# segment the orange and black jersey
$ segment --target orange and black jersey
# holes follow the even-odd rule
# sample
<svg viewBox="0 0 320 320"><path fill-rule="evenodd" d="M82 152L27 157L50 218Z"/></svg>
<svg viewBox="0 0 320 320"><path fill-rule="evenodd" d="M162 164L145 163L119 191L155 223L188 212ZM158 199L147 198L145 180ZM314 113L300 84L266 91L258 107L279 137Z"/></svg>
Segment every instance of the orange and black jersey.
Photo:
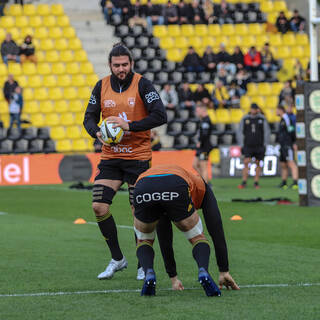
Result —
<svg viewBox="0 0 320 320"><path fill-rule="evenodd" d="M167 122L167 117L165 109L158 93L150 81L143 77L141 77L138 84L138 93L146 109L148 115L144 118L138 121L133 121L129 123L129 130L133 132L145 131L161 125ZM94 138L96 138L96 134L100 129L97 124L99 124L101 112L101 100L102 80L99 80L96 84L92 92L85 114L84 121L84 125L88 133ZM125 81L119 81L117 77L111 74L110 81L112 90L117 93L125 92L130 86L136 73L130 73Z"/></svg>

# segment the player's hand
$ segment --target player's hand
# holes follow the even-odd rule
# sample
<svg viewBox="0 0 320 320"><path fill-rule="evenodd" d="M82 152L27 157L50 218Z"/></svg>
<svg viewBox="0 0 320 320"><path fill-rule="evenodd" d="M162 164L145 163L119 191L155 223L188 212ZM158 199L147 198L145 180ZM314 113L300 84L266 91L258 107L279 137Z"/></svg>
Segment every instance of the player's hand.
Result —
<svg viewBox="0 0 320 320"><path fill-rule="evenodd" d="M107 120L108 122L112 122L113 124L113 128L121 127L124 131L129 131L129 126L128 122L123 119L119 117L111 116L112 117L108 117Z"/></svg>
<svg viewBox="0 0 320 320"><path fill-rule="evenodd" d="M184 288L181 281L177 278L177 276L170 278L172 283L172 290L177 290L181 291L185 289Z"/></svg>
<svg viewBox="0 0 320 320"><path fill-rule="evenodd" d="M104 145L107 146L109 145L105 143L102 138L102 134L99 130L96 134L97 139Z"/></svg>
<svg viewBox="0 0 320 320"><path fill-rule="evenodd" d="M236 283L233 279L229 272L220 272L219 279L219 285L220 291L224 285L227 289L237 290L240 290L239 286Z"/></svg>

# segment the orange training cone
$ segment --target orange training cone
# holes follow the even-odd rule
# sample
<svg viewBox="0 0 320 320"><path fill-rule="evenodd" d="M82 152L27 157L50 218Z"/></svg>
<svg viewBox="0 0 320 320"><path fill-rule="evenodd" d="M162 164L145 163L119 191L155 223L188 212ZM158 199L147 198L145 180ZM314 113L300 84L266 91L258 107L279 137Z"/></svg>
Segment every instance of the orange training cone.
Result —
<svg viewBox="0 0 320 320"><path fill-rule="evenodd" d="M234 221L238 221L242 220L242 217L239 215L235 215L231 217L230 220Z"/></svg>
<svg viewBox="0 0 320 320"><path fill-rule="evenodd" d="M80 218L79 218L75 220L74 223L75 224L86 224L87 223L84 219Z"/></svg>

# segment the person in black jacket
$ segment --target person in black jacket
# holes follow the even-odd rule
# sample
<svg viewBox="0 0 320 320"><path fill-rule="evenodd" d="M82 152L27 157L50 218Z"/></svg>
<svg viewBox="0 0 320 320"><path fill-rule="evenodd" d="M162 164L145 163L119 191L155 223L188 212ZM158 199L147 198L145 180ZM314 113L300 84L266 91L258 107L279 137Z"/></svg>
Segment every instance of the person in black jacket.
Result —
<svg viewBox="0 0 320 320"><path fill-rule="evenodd" d="M27 61L31 61L32 62L37 63L37 59L35 55L35 47L33 43L32 42L32 37L31 35L27 35L24 40L20 47L20 53L21 63L23 63Z"/></svg>
<svg viewBox="0 0 320 320"><path fill-rule="evenodd" d="M18 82L15 80L13 75L11 74L9 74L7 79L4 84L3 91L4 96L6 101L9 103L10 101L11 96L15 89L15 88L19 86Z"/></svg>
<svg viewBox="0 0 320 320"><path fill-rule="evenodd" d="M295 190L298 189L298 168L294 160L294 150L297 149L295 142L296 140L295 129L295 125L292 121L290 117L286 112L284 106L278 106L276 112L277 110L277 115L281 118L278 132L277 136L277 140L280 145L280 161L282 182L280 183L279 187L283 189L288 189L287 182L289 168L291 171L293 182L290 187Z"/></svg>
<svg viewBox="0 0 320 320"><path fill-rule="evenodd" d="M207 46L202 58L203 67L204 66L206 71L211 72L211 73L216 72L217 68L217 63L218 61L217 56L213 51L211 46Z"/></svg>
<svg viewBox="0 0 320 320"><path fill-rule="evenodd" d="M8 61L13 61L21 63L20 62L20 58L19 54L20 50L19 47L13 39L11 33L7 33L5 38L1 45L1 54L3 61L6 65L8 65Z"/></svg>
<svg viewBox="0 0 320 320"><path fill-rule="evenodd" d="M123 44L119 43L114 45L109 54L109 66L112 74L97 82L93 90L87 106L84 118L84 126L89 135L100 140L103 145L101 155L101 160L98 166L93 189L93 201L92 206L101 232L109 248L112 258L106 269L98 275L98 279L110 279L114 273L127 267L127 261L122 252L119 244L116 225L112 215L109 210L113 198L123 183L127 182L129 191L129 200L132 206L133 187L139 175L149 168L152 154L151 149L150 130L167 122L166 111L158 93L150 81L133 71L133 61L131 53ZM120 144L108 145L102 139L102 135L98 125L101 116L114 124L113 127L120 127L126 132ZM144 278L143 270L139 269L139 278Z"/></svg>
<svg viewBox="0 0 320 320"><path fill-rule="evenodd" d="M237 188L242 189L247 186L247 182L249 170L249 164L253 157L255 160L256 167L254 181L254 186L257 190L259 187L259 179L261 171L261 161L264 159L265 149L268 142L270 133L270 129L267 121L265 117L260 113L258 104L252 103L251 108L249 113L243 117L240 123L238 131L238 141L240 146L242 147L241 150L244 157L244 168L242 172L242 182Z"/></svg>
<svg viewBox="0 0 320 320"><path fill-rule="evenodd" d="M193 163L193 167L201 176L208 183L208 164L209 154L213 147L210 140L211 132L213 126L209 117L208 114L206 105L200 102L198 102L196 106L196 115L199 119L198 141L197 145L196 154Z"/></svg>
<svg viewBox="0 0 320 320"><path fill-rule="evenodd" d="M193 93L190 88L188 83L183 83L179 88L177 92L178 94L179 107L182 109L194 109L195 103L193 100Z"/></svg>
<svg viewBox="0 0 320 320"><path fill-rule="evenodd" d="M200 72L204 70L204 68L202 64L202 60L201 59L195 50L192 46L189 46L187 53L182 63L183 67L185 67L186 71L191 72Z"/></svg>

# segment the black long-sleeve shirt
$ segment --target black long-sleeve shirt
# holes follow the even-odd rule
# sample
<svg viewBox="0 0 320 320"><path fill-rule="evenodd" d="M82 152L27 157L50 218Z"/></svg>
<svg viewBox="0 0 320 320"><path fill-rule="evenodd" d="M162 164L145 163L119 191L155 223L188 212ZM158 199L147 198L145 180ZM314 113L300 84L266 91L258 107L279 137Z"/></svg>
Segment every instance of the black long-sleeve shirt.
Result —
<svg viewBox="0 0 320 320"><path fill-rule="evenodd" d="M213 148L212 147L210 140L210 137L212 129L212 127L213 127L210 119L209 116L207 116L200 120L199 129L198 135L199 134L200 149L206 152L211 152L209 151Z"/></svg>
<svg viewBox="0 0 320 320"><path fill-rule="evenodd" d="M296 140L295 129L295 127L287 113L284 113L281 119L277 136L277 140L281 146L288 146L292 147Z"/></svg>
<svg viewBox="0 0 320 320"><path fill-rule="evenodd" d="M133 121L129 123L129 131L135 131L133 132L149 130L167 122L167 117L165 109L158 93L150 81L143 77L140 78L138 85L139 94L149 114L147 117L138 121ZM96 134L100 129L97 124L99 123L101 111L101 92L102 80L99 80L96 84L94 88L85 113L83 124L89 134L94 138L96 138ZM111 74L111 87L115 92L120 93L128 89L131 83L134 74L132 72L125 81L119 81L117 77Z"/></svg>

